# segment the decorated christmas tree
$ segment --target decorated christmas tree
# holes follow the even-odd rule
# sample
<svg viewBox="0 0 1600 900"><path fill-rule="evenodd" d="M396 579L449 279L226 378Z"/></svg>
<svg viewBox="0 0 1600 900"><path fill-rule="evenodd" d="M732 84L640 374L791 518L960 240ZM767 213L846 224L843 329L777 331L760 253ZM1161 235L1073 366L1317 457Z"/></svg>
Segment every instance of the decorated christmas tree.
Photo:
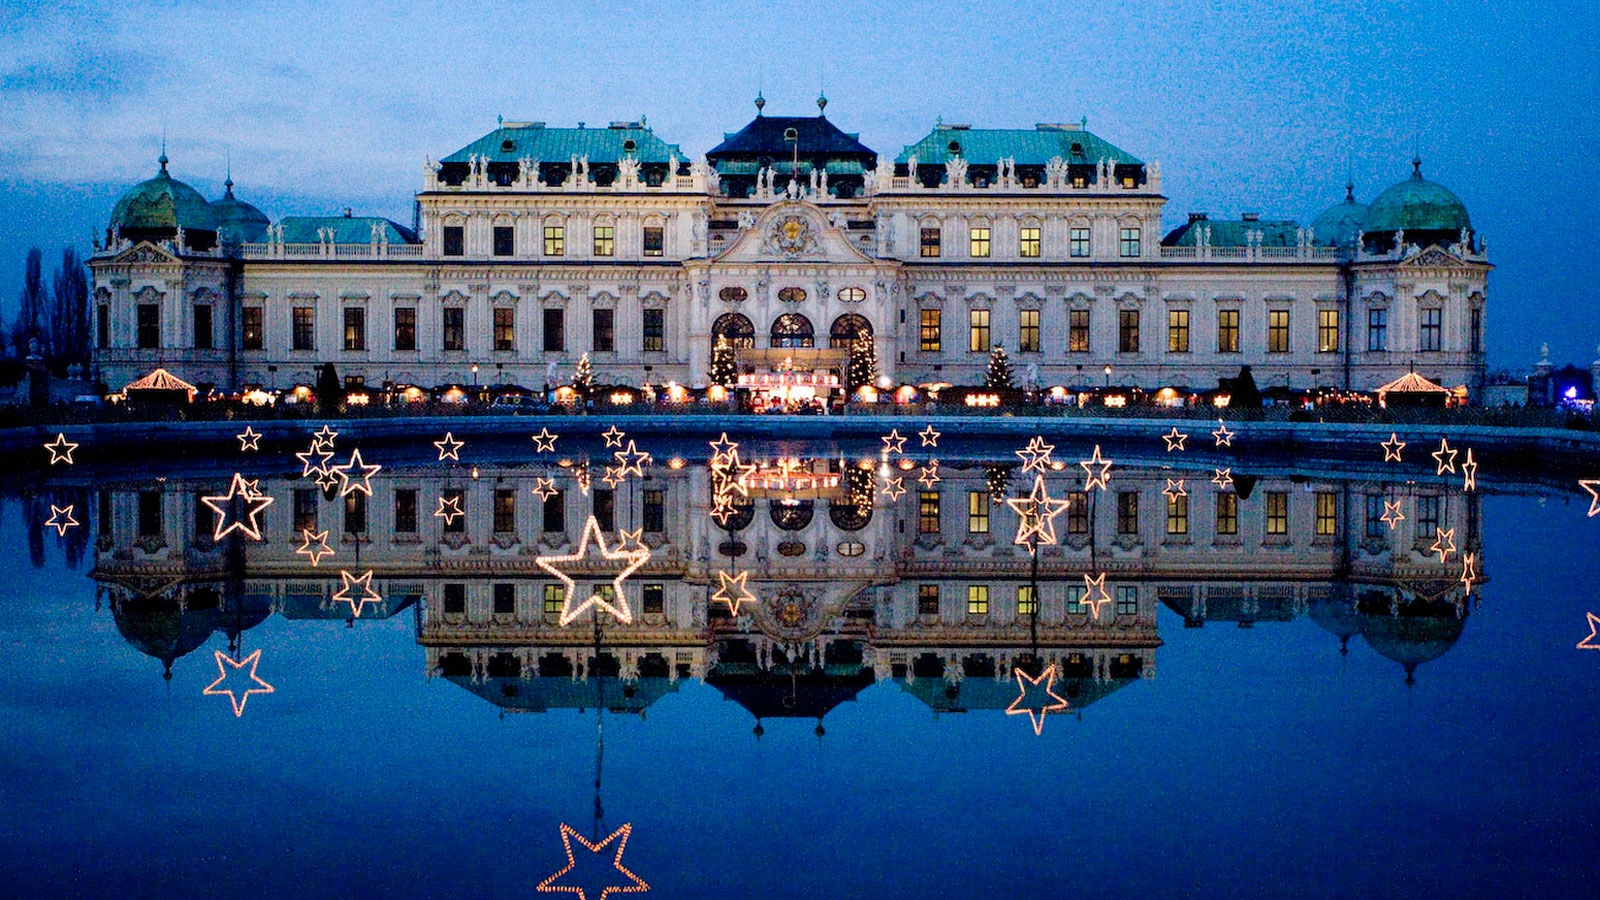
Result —
<svg viewBox="0 0 1600 900"><path fill-rule="evenodd" d="M737 380L737 368L735 360L734 349L727 339L725 335L718 335L716 343L713 348L710 366L709 379L711 383L731 387L735 385Z"/></svg>
<svg viewBox="0 0 1600 900"><path fill-rule="evenodd" d="M1010 489L1012 470L1016 467L1009 465L990 465L983 467L985 480L993 504L1001 505Z"/></svg>
<svg viewBox="0 0 1600 900"><path fill-rule="evenodd" d="M1008 358L1006 353L1001 345L996 344L991 352L985 377L985 386L991 389L1005 389L1013 387L1013 378Z"/></svg>
<svg viewBox="0 0 1600 900"><path fill-rule="evenodd" d="M852 342L846 373L847 388L852 393L863 385L873 384L878 377L875 345L870 335L864 330L859 330Z"/></svg>
<svg viewBox="0 0 1600 900"><path fill-rule="evenodd" d="M578 362L572 380L572 387L581 399L587 399L593 384L592 366L588 354L584 353Z"/></svg>

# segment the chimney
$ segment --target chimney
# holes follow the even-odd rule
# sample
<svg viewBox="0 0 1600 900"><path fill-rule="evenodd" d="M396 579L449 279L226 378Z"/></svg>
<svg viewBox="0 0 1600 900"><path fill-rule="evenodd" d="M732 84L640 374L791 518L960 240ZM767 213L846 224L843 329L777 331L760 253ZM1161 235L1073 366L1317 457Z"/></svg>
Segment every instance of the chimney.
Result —
<svg viewBox="0 0 1600 900"><path fill-rule="evenodd" d="M352 218L352 208L346 207L343 211L343 216L346 218Z"/></svg>
<svg viewBox="0 0 1600 900"><path fill-rule="evenodd" d="M1256 212L1247 212L1241 214L1242 221L1247 222L1260 222L1260 214Z"/></svg>
<svg viewBox="0 0 1600 900"><path fill-rule="evenodd" d="M1208 220L1208 213L1204 212L1190 212L1188 215L1188 223L1203 222Z"/></svg>

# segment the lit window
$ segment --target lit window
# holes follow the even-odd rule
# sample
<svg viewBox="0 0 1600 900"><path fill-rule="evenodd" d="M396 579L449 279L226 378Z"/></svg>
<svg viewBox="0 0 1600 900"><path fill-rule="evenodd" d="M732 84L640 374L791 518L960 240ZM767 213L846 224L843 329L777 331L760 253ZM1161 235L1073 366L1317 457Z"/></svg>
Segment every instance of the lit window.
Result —
<svg viewBox="0 0 1600 900"><path fill-rule="evenodd" d="M1022 615L1036 615L1038 611L1038 600L1037 595L1032 585L1018 585L1017 590L1017 614Z"/></svg>
<svg viewBox="0 0 1600 900"><path fill-rule="evenodd" d="M646 614L664 614L664 585L659 583L649 583L642 586L641 595L642 612Z"/></svg>
<svg viewBox="0 0 1600 900"><path fill-rule="evenodd" d="M464 309L460 307L447 307L442 310L442 349L446 351L460 351L465 349L465 340Z"/></svg>
<svg viewBox="0 0 1600 900"><path fill-rule="evenodd" d="M1020 229L1019 236L1019 257L1024 258L1037 258L1041 256L1041 228L1030 226L1025 226Z"/></svg>
<svg viewBox="0 0 1600 900"><path fill-rule="evenodd" d="M1325 309L1318 312L1318 351L1324 353L1332 353L1339 351L1339 311L1335 309Z"/></svg>
<svg viewBox="0 0 1600 900"><path fill-rule="evenodd" d="M987 585L968 585L967 614L976 616L987 615L989 610L989 591Z"/></svg>
<svg viewBox="0 0 1600 900"><path fill-rule="evenodd" d="M1190 315L1188 310L1169 310L1168 317L1168 325L1169 341L1168 351L1172 353L1187 353L1190 349Z"/></svg>
<svg viewBox="0 0 1600 900"><path fill-rule="evenodd" d="M1090 229L1086 227L1072 227L1070 231L1070 239L1069 248L1070 256L1074 258L1088 258L1091 254Z"/></svg>
<svg viewBox="0 0 1600 900"><path fill-rule="evenodd" d="M343 309L344 325L344 349L348 351L360 351L365 350L365 309L360 307L347 307Z"/></svg>
<svg viewBox="0 0 1600 900"><path fill-rule="evenodd" d="M494 533L512 533L516 531L516 501L517 491L513 489L496 489L494 494L493 520L492 525Z"/></svg>
<svg viewBox="0 0 1600 900"><path fill-rule="evenodd" d="M593 235L593 255L597 257L610 257L614 255L615 245L615 227L611 225L595 225Z"/></svg>
<svg viewBox="0 0 1600 900"><path fill-rule="evenodd" d="M1267 345L1267 353L1288 353L1290 349L1289 321L1290 315L1288 310L1270 310L1268 314Z"/></svg>
<svg viewBox="0 0 1600 900"><path fill-rule="evenodd" d="M544 256L564 256L564 226L560 224L546 224L543 229Z"/></svg>
<svg viewBox="0 0 1600 900"><path fill-rule="evenodd" d="M515 309L510 307L495 307L493 311L493 343L495 351L513 351L515 347Z"/></svg>
<svg viewBox="0 0 1600 900"><path fill-rule="evenodd" d="M968 491L969 503L968 528L969 534L987 534L990 529L990 496L989 492Z"/></svg>
<svg viewBox="0 0 1600 900"><path fill-rule="evenodd" d="M1173 536L1188 535L1188 496L1184 494L1168 494L1166 498L1166 534Z"/></svg>
<svg viewBox="0 0 1600 900"><path fill-rule="evenodd" d="M925 227L920 229L920 256L926 258L935 258L941 256L941 236L939 227Z"/></svg>
<svg viewBox="0 0 1600 900"><path fill-rule="evenodd" d="M920 323L920 351L925 352L939 352L942 346L941 325L941 311L937 309L924 309L919 311Z"/></svg>
<svg viewBox="0 0 1600 900"><path fill-rule="evenodd" d="M935 491L921 491L918 495L918 529L920 534L937 534L941 531L940 522L940 493Z"/></svg>
<svg viewBox="0 0 1600 900"><path fill-rule="evenodd" d="M542 598L543 602L543 610L546 615L559 615L563 607L565 596L564 587L560 584L547 584L543 586Z"/></svg>
<svg viewBox="0 0 1600 900"><path fill-rule="evenodd" d="M1019 311L1019 325L1018 346L1019 352L1040 352L1041 340L1040 311L1036 309L1024 309Z"/></svg>
<svg viewBox="0 0 1600 900"><path fill-rule="evenodd" d="M1266 518L1266 534L1276 536L1284 536L1288 534L1288 494L1284 492L1267 492L1265 496Z"/></svg>
<svg viewBox="0 0 1600 900"><path fill-rule="evenodd" d="M991 348L990 317L990 310L984 309L970 309L969 352L988 352Z"/></svg>
<svg viewBox="0 0 1600 900"><path fill-rule="evenodd" d="M242 316L241 329L241 350L259 350L263 348L264 340L264 319L262 307L243 307L241 311ZM100 347L108 347L108 330L109 308L102 306L100 320L101 336Z"/></svg>
<svg viewBox="0 0 1600 900"><path fill-rule="evenodd" d="M1337 494L1330 492L1316 492L1315 497L1315 535L1320 536L1333 536L1337 534Z"/></svg>
<svg viewBox="0 0 1600 900"><path fill-rule="evenodd" d="M1075 309L1069 311L1069 352L1090 352L1090 312L1086 309Z"/></svg>
<svg viewBox="0 0 1600 900"><path fill-rule="evenodd" d="M969 229L970 256L974 258L986 258L990 256L991 244L991 232L988 226L974 226Z"/></svg>
<svg viewBox="0 0 1600 900"><path fill-rule="evenodd" d="M643 256L648 257L660 257L664 255L664 237L665 229L661 226L646 226L643 230Z"/></svg>
<svg viewBox="0 0 1600 900"><path fill-rule="evenodd" d="M1139 310L1125 309L1119 311L1119 352L1126 353L1139 353L1140 341Z"/></svg>
<svg viewBox="0 0 1600 900"><path fill-rule="evenodd" d="M1217 353L1238 353L1240 346L1240 311L1236 309L1222 309L1218 311Z"/></svg>
<svg viewBox="0 0 1600 900"><path fill-rule="evenodd" d="M937 616L940 612L940 592L939 585L935 583L918 584L917 610L918 616Z"/></svg>
<svg viewBox="0 0 1600 900"><path fill-rule="evenodd" d="M1236 535L1238 531L1238 498L1236 494L1230 492L1216 493L1216 520L1215 531L1217 535Z"/></svg>

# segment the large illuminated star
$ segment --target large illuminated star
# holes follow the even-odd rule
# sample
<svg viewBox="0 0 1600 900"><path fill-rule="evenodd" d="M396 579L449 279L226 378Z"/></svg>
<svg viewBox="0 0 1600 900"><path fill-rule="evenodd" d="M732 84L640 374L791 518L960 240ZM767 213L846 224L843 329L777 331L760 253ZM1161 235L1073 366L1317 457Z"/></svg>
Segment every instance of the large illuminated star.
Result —
<svg viewBox="0 0 1600 900"><path fill-rule="evenodd" d="M885 495L891 500L896 500L907 491L904 485L904 476L891 478L887 476L882 476L884 483L882 490Z"/></svg>
<svg viewBox="0 0 1600 900"><path fill-rule="evenodd" d="M459 449L464 446L464 442L454 439L452 432L447 432L443 439L432 443L439 451L439 461L451 460L459 461Z"/></svg>
<svg viewBox="0 0 1600 900"><path fill-rule="evenodd" d="M613 893L640 893L649 891L649 885L624 866L621 861L631 830L631 824L625 824L598 843L592 843L570 826L564 823L559 827L567 859L567 866L537 884L536 891L550 893L555 892L576 893L579 900L603 900ZM589 887L600 887L594 896L589 896L588 888L572 884L557 884L564 878L577 879L581 874L591 879ZM615 841L616 848L607 868L598 872L592 871L595 867L592 862L604 859L600 856ZM572 845L575 839L586 852L584 871L574 874L579 862ZM611 883L618 880L616 872L626 880L619 884Z"/></svg>
<svg viewBox="0 0 1600 900"><path fill-rule="evenodd" d="M1029 715L1035 734L1041 734L1045 714L1067 710L1068 700L1054 693L1053 686L1057 677L1056 667L1052 664L1035 677L1030 677L1020 668L1014 668L1014 674L1018 683L1019 695L1006 709L1006 715Z"/></svg>
<svg viewBox="0 0 1600 900"><path fill-rule="evenodd" d="M554 452L554 444L559 436L550 432L547 427L544 427L539 434L531 436L536 446L536 452Z"/></svg>
<svg viewBox="0 0 1600 900"><path fill-rule="evenodd" d="M45 527L55 528L60 536L64 536L67 530L79 524L73 516L74 505L70 504L63 508L51 504L51 515L45 523Z"/></svg>
<svg viewBox="0 0 1600 900"><path fill-rule="evenodd" d="M58 463L73 464L72 453L78 448L79 444L67 441L63 432L58 434L55 440L43 445L51 453L50 466Z"/></svg>
<svg viewBox="0 0 1600 900"><path fill-rule="evenodd" d="M1579 479L1579 486L1591 495L1591 503L1587 513L1587 517L1593 517L1600 513L1600 479Z"/></svg>
<svg viewBox="0 0 1600 900"><path fill-rule="evenodd" d="M247 425L246 429L235 437L240 441L241 447L241 452L259 450L258 444L261 434L255 432L252 426Z"/></svg>
<svg viewBox="0 0 1600 900"><path fill-rule="evenodd" d="M1402 462L1401 452L1407 444L1398 439L1397 433L1392 432L1389 440L1380 444L1384 451L1384 462Z"/></svg>
<svg viewBox="0 0 1600 900"><path fill-rule="evenodd" d="M892 429L888 435L882 437L881 439L884 444L884 452L903 453L903 448L906 438L899 435L898 429Z"/></svg>
<svg viewBox="0 0 1600 900"><path fill-rule="evenodd" d="M609 487L614 489L626 480L626 475L623 467L619 466L608 466L604 466L604 472L601 481Z"/></svg>
<svg viewBox="0 0 1600 900"><path fill-rule="evenodd" d="M314 474L321 475L329 470L328 464L334 456L333 451L317 449L313 444L313 448L307 451L294 453L294 456L303 463L302 477L309 477Z"/></svg>
<svg viewBox="0 0 1600 900"><path fill-rule="evenodd" d="M334 445L334 440L338 436L338 432L332 430L330 426L326 424L313 434L313 439L312 446L314 450L332 450Z"/></svg>
<svg viewBox="0 0 1600 900"><path fill-rule="evenodd" d="M1100 446L1096 444L1093 450L1092 457L1088 460L1080 461L1079 465L1087 472L1087 478L1084 490L1089 491L1098 486L1103 490L1108 490L1109 474L1113 461L1102 458ZM1094 468L1100 467L1100 472L1096 475Z"/></svg>
<svg viewBox="0 0 1600 900"><path fill-rule="evenodd" d="M930 489L937 483L942 480L938 473L938 466L939 464L937 459L930 459L927 465L920 468L917 482Z"/></svg>
<svg viewBox="0 0 1600 900"><path fill-rule="evenodd" d="M1447 471L1451 473L1456 473L1455 459L1458 451L1449 447L1447 439L1441 438L1440 449L1429 454L1437 461L1436 475L1442 475Z"/></svg>
<svg viewBox="0 0 1600 900"><path fill-rule="evenodd" d="M1053 499L1048 495L1043 474L1037 474L1030 494L1020 498L1009 498L1005 500L1006 505L1019 516L1019 527L1013 541L1014 545L1026 545L1032 547L1039 545L1054 545L1058 542L1053 521L1069 508L1071 501Z"/></svg>
<svg viewBox="0 0 1600 900"><path fill-rule="evenodd" d="M1187 496L1187 491L1185 487L1185 479L1180 478L1178 479L1166 479L1166 485L1162 493L1170 500L1178 496Z"/></svg>
<svg viewBox="0 0 1600 900"><path fill-rule="evenodd" d="M1170 432L1163 436L1166 446L1167 452L1184 451L1184 443L1189 435L1180 432L1175 425Z"/></svg>
<svg viewBox="0 0 1600 900"><path fill-rule="evenodd" d="M921 440L921 447L937 447L937 442L941 434L930 424L922 431L917 433Z"/></svg>
<svg viewBox="0 0 1600 900"><path fill-rule="evenodd" d="M1400 510L1401 501L1397 500L1392 501L1384 500L1384 511L1379 520L1388 525L1391 531L1402 521L1406 518Z"/></svg>
<svg viewBox="0 0 1600 900"><path fill-rule="evenodd" d="M1429 549L1430 553L1438 553L1442 564L1447 562L1450 555L1457 550L1453 540L1455 529L1448 529L1436 528L1436 539Z"/></svg>
<svg viewBox="0 0 1600 900"><path fill-rule="evenodd" d="M338 475L341 481L340 496L345 496L357 490L370 497L372 493L369 479L382 469L380 464L364 464L358 448L353 450L350 461L345 464L330 467L329 471Z"/></svg>
<svg viewBox="0 0 1600 900"><path fill-rule="evenodd" d="M352 575L349 571L341 570L342 588L331 596L333 603L347 603L351 608L353 617L359 617L366 603L382 603L383 597L371 588L373 573L370 569L359 576ZM351 596L351 589L360 587L360 596Z"/></svg>
<svg viewBox="0 0 1600 900"><path fill-rule="evenodd" d="M561 581L564 587L562 606L558 622L562 626L566 626L591 606L609 613L625 624L632 622L633 617L623 589L625 580L648 561L650 552L625 552L620 549L608 549L597 520L592 514L585 523L577 548L573 553L559 556L538 557L534 560L538 566ZM598 592L592 592L583 600L575 602L574 597L578 592L574 579L561 569L562 564L582 563L591 542L596 546L602 559L608 562L620 562L625 563L612 580L614 600L608 600Z"/></svg>
<svg viewBox="0 0 1600 900"><path fill-rule="evenodd" d="M434 511L433 516L444 519L446 526L452 525L455 519L464 516L464 511L461 506L462 498L458 495L446 498L442 496L438 498L438 508Z"/></svg>
<svg viewBox="0 0 1600 900"><path fill-rule="evenodd" d="M295 552L299 555L307 556L311 566L316 567L322 558L330 555L334 555L335 551L327 544L326 539L329 532L326 530L315 532L308 528L302 529L303 543Z"/></svg>
<svg viewBox="0 0 1600 900"><path fill-rule="evenodd" d="M1476 477L1478 465L1474 459L1472 449L1468 448L1466 452L1466 459L1462 466L1462 471L1464 478L1463 491L1476 491Z"/></svg>
<svg viewBox="0 0 1600 900"><path fill-rule="evenodd" d="M630 474L643 478L643 466L652 464L652 456L647 452L638 450L634 441L630 439L627 443L626 448L618 451L613 454L620 466L620 471L623 476Z"/></svg>
<svg viewBox="0 0 1600 900"><path fill-rule="evenodd" d="M710 464L716 494L730 496L735 492L745 497L749 497L749 479L757 470L757 465L742 463L736 446L719 457L714 457Z"/></svg>
<svg viewBox="0 0 1600 900"><path fill-rule="evenodd" d="M734 450L738 447L738 443L729 440L726 432L723 432L718 440L708 443L713 452L712 460L714 465L717 459L723 458L730 452Z"/></svg>
<svg viewBox="0 0 1600 900"><path fill-rule="evenodd" d="M258 649L236 663L221 651L214 651L219 670L219 677L202 691L203 695L225 695L229 697L236 717L241 717L249 696L253 694L269 694L274 692L274 688L258 676L256 672L262 650ZM237 687L223 687L225 682L243 679ZM248 673L242 672L248 665Z"/></svg>
<svg viewBox="0 0 1600 900"><path fill-rule="evenodd" d="M1106 573L1102 573L1096 577L1091 577L1085 573L1084 577L1086 588L1085 595L1081 602L1090 608L1091 615L1097 622L1100 618L1102 608L1112 601L1105 588ZM1099 598L1094 597L1097 591Z"/></svg>
<svg viewBox="0 0 1600 900"><path fill-rule="evenodd" d="M236 530L252 540L261 541L260 524L256 517L274 502L273 498L257 493L239 473L234 474L227 494L218 496L202 496L200 501L217 515L212 539L219 542L226 536ZM230 521L230 513L236 500L246 508L242 516Z"/></svg>
<svg viewBox="0 0 1600 900"><path fill-rule="evenodd" d="M1211 481L1219 488L1225 490L1229 488L1233 483L1233 479L1231 475L1231 468L1220 468L1215 470L1215 474Z"/></svg>
<svg viewBox="0 0 1600 900"><path fill-rule="evenodd" d="M622 448L622 439L625 433L613 424L606 431L601 434L605 441L605 447L609 448L613 447Z"/></svg>
<svg viewBox="0 0 1600 900"><path fill-rule="evenodd" d="M1049 464L1054 445L1046 443L1041 436L1035 435L1022 450L1013 451L1024 463L1022 469L1024 473L1032 471L1042 473Z"/></svg>
<svg viewBox="0 0 1600 900"><path fill-rule="evenodd" d="M731 495L719 494L714 495L713 504L708 515L721 526L726 526L729 519L735 515L736 511Z"/></svg>
<svg viewBox="0 0 1600 900"><path fill-rule="evenodd" d="M1576 645L1578 649L1588 649L1600 651L1600 617L1591 612L1585 612L1592 633Z"/></svg>
<svg viewBox="0 0 1600 900"><path fill-rule="evenodd" d="M547 477L539 477L531 492L540 497L541 501L548 501L551 496L559 493L559 489L555 488L552 478Z"/></svg>
<svg viewBox="0 0 1600 900"><path fill-rule="evenodd" d="M717 574L719 581L719 588L709 597L712 601L721 602L727 605L731 615L738 616L742 603L756 603L759 598L748 590L746 582L750 572L744 571L735 576L730 576L727 572L718 570Z"/></svg>
<svg viewBox="0 0 1600 900"><path fill-rule="evenodd" d="M1231 447L1231 443L1235 433L1228 429L1223 421L1219 419L1219 428L1211 432L1215 439L1215 446L1220 447L1227 446Z"/></svg>

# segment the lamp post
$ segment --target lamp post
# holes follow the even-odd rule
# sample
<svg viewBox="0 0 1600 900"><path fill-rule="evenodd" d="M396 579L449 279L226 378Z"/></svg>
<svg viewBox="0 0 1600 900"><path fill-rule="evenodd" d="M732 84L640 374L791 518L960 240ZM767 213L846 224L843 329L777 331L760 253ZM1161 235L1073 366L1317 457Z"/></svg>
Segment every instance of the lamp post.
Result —
<svg viewBox="0 0 1600 900"><path fill-rule="evenodd" d="M1111 365L1107 364L1104 368L1104 373L1106 377L1106 388L1109 389L1113 369Z"/></svg>

